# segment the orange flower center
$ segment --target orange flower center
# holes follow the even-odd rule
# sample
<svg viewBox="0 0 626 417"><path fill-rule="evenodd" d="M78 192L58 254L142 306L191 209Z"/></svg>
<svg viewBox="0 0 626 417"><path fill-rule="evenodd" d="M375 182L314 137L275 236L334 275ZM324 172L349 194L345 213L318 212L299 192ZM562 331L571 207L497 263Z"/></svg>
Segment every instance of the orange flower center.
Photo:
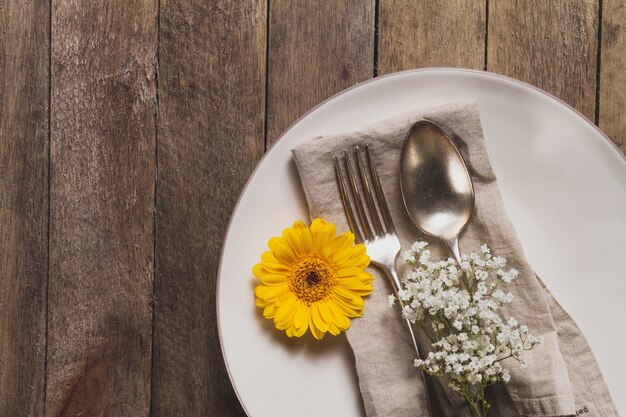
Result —
<svg viewBox="0 0 626 417"><path fill-rule="evenodd" d="M309 257L311 258L305 258L299 261L293 266L291 275L289 281L290 290L308 305L315 302L325 299L330 293L336 283L337 277L333 270L327 262L321 259Z"/></svg>

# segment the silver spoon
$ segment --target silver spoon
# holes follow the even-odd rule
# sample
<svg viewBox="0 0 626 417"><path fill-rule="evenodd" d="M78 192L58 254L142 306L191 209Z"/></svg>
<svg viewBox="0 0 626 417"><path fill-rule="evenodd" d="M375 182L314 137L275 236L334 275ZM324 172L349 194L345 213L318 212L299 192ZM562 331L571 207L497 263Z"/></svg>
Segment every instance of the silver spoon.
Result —
<svg viewBox="0 0 626 417"><path fill-rule="evenodd" d="M442 239L449 248L460 267L461 257L458 240L460 234L472 215L475 200L473 184L465 163L457 148L445 132L433 122L422 120L414 124L409 131L405 140L401 155L400 173L402 197L407 211L414 224L426 234Z"/></svg>

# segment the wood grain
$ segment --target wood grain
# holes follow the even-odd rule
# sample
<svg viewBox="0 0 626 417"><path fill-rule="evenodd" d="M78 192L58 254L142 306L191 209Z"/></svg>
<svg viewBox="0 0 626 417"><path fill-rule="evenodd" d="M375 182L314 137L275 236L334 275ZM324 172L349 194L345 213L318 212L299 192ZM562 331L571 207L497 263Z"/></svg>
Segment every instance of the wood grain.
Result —
<svg viewBox="0 0 626 417"><path fill-rule="evenodd" d="M155 62L157 46L157 4L155 0L128 2L119 0L102 3L86 1L55 2L52 9L51 92L51 215L46 415L59 417L90 416L148 416L150 403L153 251L154 196L156 168L156 97Z"/></svg>
<svg viewBox="0 0 626 417"><path fill-rule="evenodd" d="M0 416L150 416L245 416L230 385L220 351L215 308L216 275L223 234L238 195L263 152L297 118L324 99L375 74L436 65L484 68L527 81L560 97L597 123L626 152L626 7L621 0L441 0L423 1L401 0L249 0L225 2L151 0L94 2L84 0L23 2L0 0Z"/></svg>
<svg viewBox="0 0 626 417"><path fill-rule="evenodd" d="M216 321L216 276L222 239L234 204L244 184L263 152L265 81L266 2L259 0L228 2L207 2L203 0L176 2L162 0L160 11L160 91L159 100L160 118L158 156L159 164L157 211L153 388L153 416L219 417L245 416L230 385L221 354Z"/></svg>
<svg viewBox="0 0 626 417"><path fill-rule="evenodd" d="M268 56L268 96L267 139L268 145L273 144L281 133L308 110L333 94L373 76L375 0L341 0L299 1L296 8L293 2L285 0L271 0L270 5Z"/></svg>
<svg viewBox="0 0 626 417"><path fill-rule="evenodd" d="M537 86L555 95L574 107L591 120L594 120L595 112L598 16L598 0L559 0L545 1L523 0L498 0L489 2L488 50L487 69L496 72L517 78Z"/></svg>
<svg viewBox="0 0 626 417"><path fill-rule="evenodd" d="M0 2L0 416L43 416L44 405L46 292L48 257L48 111L49 69L48 59L49 43L49 9L46 2Z"/></svg>
<svg viewBox="0 0 626 417"><path fill-rule="evenodd" d="M449 0L416 1L412 0L380 0L379 48L378 57L380 74L409 69L427 67L461 67L483 69L485 57L486 6L485 1Z"/></svg>
<svg viewBox="0 0 626 417"><path fill-rule="evenodd" d="M601 49L598 121L600 128L609 135L622 152L626 152L626 28L626 4L621 0L603 0L601 38Z"/></svg>

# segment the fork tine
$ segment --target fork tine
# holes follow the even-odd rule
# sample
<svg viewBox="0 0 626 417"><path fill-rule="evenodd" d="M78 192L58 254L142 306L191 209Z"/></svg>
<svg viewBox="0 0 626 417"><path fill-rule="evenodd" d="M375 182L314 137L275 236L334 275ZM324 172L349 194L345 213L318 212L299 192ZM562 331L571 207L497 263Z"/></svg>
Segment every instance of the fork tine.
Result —
<svg viewBox="0 0 626 417"><path fill-rule="evenodd" d="M343 174L341 168L338 157L335 156L335 166L336 180L339 188L341 200L348 223L351 230L354 234L358 242L362 242L364 241L362 236L357 225L355 217L349 200L346 191L345 183L345 179Z"/></svg>
<svg viewBox="0 0 626 417"><path fill-rule="evenodd" d="M357 157L357 163L363 186L369 211L370 213L370 217L374 223L373 227L377 236L381 236L385 233L381 221L381 219L378 213L372 194L361 151L358 145L354 150Z"/></svg>
<svg viewBox="0 0 626 417"><path fill-rule="evenodd" d="M395 228L390 212L379 178L375 165L374 165L370 150L368 145L365 146L368 162L372 176L373 185L375 190L376 197L384 219L386 229L388 233L396 234Z"/></svg>
<svg viewBox="0 0 626 417"><path fill-rule="evenodd" d="M365 240L370 240L374 236L364 209L363 202L356 181L353 169L347 152L344 152L350 186L351 186L353 197L356 208L357 213L362 227L361 229L363 232Z"/></svg>

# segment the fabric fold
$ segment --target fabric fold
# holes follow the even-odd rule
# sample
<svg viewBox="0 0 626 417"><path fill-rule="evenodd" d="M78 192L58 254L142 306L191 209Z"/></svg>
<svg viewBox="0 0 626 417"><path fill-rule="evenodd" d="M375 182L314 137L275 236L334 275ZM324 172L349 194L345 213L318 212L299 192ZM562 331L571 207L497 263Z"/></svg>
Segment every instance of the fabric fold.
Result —
<svg viewBox="0 0 626 417"><path fill-rule="evenodd" d="M476 204L472 220L461 236L461 249L466 252L477 251L481 243L487 243L495 254L506 257L520 273L511 290L516 297L503 313L529 326L532 334L543 337L545 341L542 346L526 354L528 367L510 366L511 380L505 387L494 387L495 402L502 416L558 416L575 415L578 410L586 409L589 416L613 417L618 415L589 346L572 320L561 308L527 263L520 243L502 203L495 174L492 169L483 137L477 102L465 101L432 108L412 111L350 132L314 138L292 150L312 217L321 217L334 222L339 230L349 231L340 201L333 166L335 157L359 144L369 144L403 248L407 248L418 238L429 240L434 257L448 257L447 253L441 244L422 235L410 221L404 209L400 193L398 167L403 140L411 125L419 119L428 118L443 127L458 147L466 162L474 183ZM388 306L387 297L391 290L379 272L373 268L375 291L366 301L364 317L354 320L346 336L354 352L358 377L366 411L369 417L427 416L425 394L418 372L413 366L414 353L404 324L397 311ZM442 402L448 414L465 415L459 398L448 392ZM576 363L585 363L586 371L583 375ZM575 349L568 346L573 340L577 344Z"/></svg>

